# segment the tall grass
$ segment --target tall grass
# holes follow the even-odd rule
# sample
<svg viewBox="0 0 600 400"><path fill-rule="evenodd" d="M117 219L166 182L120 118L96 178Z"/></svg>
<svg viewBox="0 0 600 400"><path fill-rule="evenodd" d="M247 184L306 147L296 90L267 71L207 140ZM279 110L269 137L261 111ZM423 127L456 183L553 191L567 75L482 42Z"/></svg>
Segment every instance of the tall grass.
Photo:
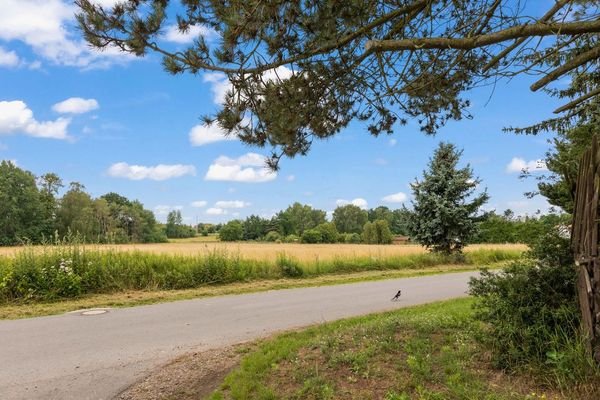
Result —
<svg viewBox="0 0 600 400"><path fill-rule="evenodd" d="M311 277L325 274L380 270L419 269L445 264L463 264L481 266L501 261L518 259L522 253L518 250L499 250L483 249L470 252L458 259L435 254L411 254L403 256L365 256L339 257L323 260L302 261L281 252L275 261L245 259L238 253L215 249L211 252L193 255L159 254L138 251L124 252L120 250L110 250L72 244L64 246L45 246L41 249L26 247L12 257L0 257L0 303L28 300L52 300L76 297L84 294L101 293L111 293L128 290L162 290L194 288L204 285L286 277Z"/></svg>

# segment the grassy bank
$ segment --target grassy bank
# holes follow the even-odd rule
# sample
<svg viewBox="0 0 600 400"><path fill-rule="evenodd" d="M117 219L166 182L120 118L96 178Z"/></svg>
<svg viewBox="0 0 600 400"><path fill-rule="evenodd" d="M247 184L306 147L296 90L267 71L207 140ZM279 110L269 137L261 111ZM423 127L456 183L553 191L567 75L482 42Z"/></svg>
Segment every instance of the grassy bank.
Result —
<svg viewBox="0 0 600 400"><path fill-rule="evenodd" d="M222 387L212 395L211 400L236 399L378 399L394 400L423 399L480 399L497 400L520 399L528 400L555 399L571 399L588 400L600 398L600 389L596 384L600 374L591 371L586 379L566 384L559 388L553 386L541 375L533 373L518 375L506 375L492 368L487 354L475 338L479 333L479 328L472 318L472 299L461 299L325 324L299 332L288 333L263 343L244 357L239 367L226 377Z"/></svg>
<svg viewBox="0 0 600 400"><path fill-rule="evenodd" d="M275 261L253 260L242 258L239 254L222 251L214 251L208 254L188 255L156 254L136 251L126 252L107 249L96 249L73 245L60 247L26 248L10 257L0 257L0 304L68 299L91 294L107 294L133 290L138 291L175 290L188 289L208 285L286 278L306 278L332 274L392 270L417 270L440 265L457 264L471 266L481 266L518 258L522 253L518 250L505 250L483 249L469 252L460 257L446 257L441 255L425 253L391 257L340 257L324 260L300 261L281 252Z"/></svg>
<svg viewBox="0 0 600 400"><path fill-rule="evenodd" d="M104 294L92 294L82 295L75 298L43 301L18 301L7 303L0 303L0 319L17 319L59 314L83 309L98 308L120 308L207 297L249 293L272 290L336 285L378 280L404 278L445 273L463 272L473 270L474 266L455 264L453 265L442 265L419 269L390 270L380 271L370 271L340 274L331 274L311 277L302 279L292 278L283 278L268 280L259 280L218 285L204 285L196 288L177 290L133 290ZM490 264L492 268L503 266L506 263Z"/></svg>

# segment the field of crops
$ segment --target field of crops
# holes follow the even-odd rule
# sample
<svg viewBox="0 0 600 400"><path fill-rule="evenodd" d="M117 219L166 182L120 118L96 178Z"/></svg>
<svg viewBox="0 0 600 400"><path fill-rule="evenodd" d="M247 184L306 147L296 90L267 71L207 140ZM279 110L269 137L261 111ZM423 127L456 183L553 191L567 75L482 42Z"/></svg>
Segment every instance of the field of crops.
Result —
<svg viewBox="0 0 600 400"><path fill-rule="evenodd" d="M177 241L168 243L154 244L108 245L100 245L86 246L92 249L126 251L139 251L157 254L182 255L206 255L216 252L223 252L229 255L251 260L275 261L279 255L283 253L302 262L324 261L342 258L358 258L371 257L384 258L427 253L425 249L418 245L375 245L353 244L290 244L247 242L237 242L233 243L221 242L207 242ZM466 247L466 252L483 249L508 250L526 250L526 246L518 244L488 244L486 245L474 245ZM0 256L11 256L24 248L22 247L0 247Z"/></svg>

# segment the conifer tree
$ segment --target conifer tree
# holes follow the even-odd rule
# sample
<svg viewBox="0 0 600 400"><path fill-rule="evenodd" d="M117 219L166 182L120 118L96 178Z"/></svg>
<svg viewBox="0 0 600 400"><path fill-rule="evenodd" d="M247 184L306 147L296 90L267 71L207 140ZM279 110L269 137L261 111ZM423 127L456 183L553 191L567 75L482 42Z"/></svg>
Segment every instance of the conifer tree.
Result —
<svg viewBox="0 0 600 400"><path fill-rule="evenodd" d="M452 143L440 143L428 165L428 170L424 171L422 181L417 180L411 185L414 199L413 204L414 209L409 218L409 229L412 239L434 251L448 254L460 252L476 232L476 224L477 214L481 206L486 203L489 197L486 191L475 196L474 192L481 181L473 176L473 172L469 165L463 168L457 168L463 151L458 151Z"/></svg>

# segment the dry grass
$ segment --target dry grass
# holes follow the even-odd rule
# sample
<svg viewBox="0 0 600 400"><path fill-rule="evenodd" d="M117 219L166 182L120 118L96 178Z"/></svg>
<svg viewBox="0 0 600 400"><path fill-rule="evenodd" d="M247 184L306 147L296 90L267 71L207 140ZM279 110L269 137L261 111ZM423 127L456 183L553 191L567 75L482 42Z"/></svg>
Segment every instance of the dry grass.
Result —
<svg viewBox="0 0 600 400"><path fill-rule="evenodd" d="M381 258L426 253L425 249L418 245L374 245L352 244L289 244L242 242L229 243L221 242L207 242L178 241L169 243L153 244L101 245L90 245L89 247L96 249L109 249L121 251L130 251L135 250L158 254L197 255L202 254L207 255L216 251L224 251L230 254L239 254L240 258L262 261L275 261L280 253L284 253L302 262L323 261L341 258L376 257ZM467 252L483 249L526 250L528 246L521 244L488 244L484 245L471 245L466 248ZM11 256L24 248L22 247L0 247L0 256Z"/></svg>

